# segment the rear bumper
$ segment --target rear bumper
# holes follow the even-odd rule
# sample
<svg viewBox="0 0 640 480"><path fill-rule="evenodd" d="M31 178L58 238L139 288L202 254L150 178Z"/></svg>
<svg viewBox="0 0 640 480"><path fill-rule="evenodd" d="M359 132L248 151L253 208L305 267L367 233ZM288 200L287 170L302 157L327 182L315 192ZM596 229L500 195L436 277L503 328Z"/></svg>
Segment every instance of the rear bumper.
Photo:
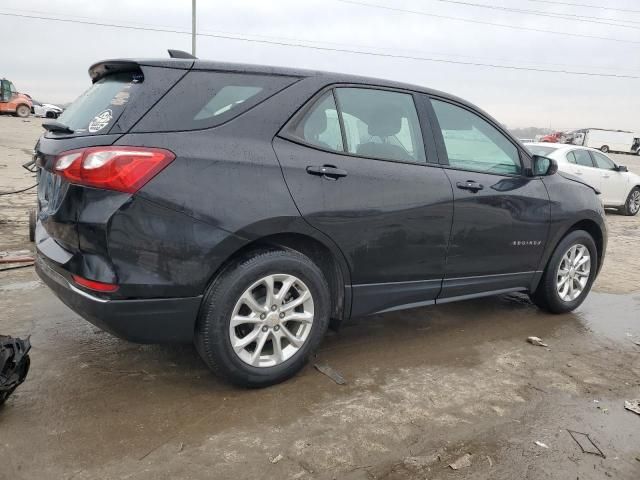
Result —
<svg viewBox="0 0 640 480"><path fill-rule="evenodd" d="M109 300L95 296L72 285L64 276L49 265L42 255L38 255L35 266L37 274L47 285L69 308L94 325L116 336L133 342L144 343L169 343L192 342L196 320L202 296L177 298Z"/></svg>

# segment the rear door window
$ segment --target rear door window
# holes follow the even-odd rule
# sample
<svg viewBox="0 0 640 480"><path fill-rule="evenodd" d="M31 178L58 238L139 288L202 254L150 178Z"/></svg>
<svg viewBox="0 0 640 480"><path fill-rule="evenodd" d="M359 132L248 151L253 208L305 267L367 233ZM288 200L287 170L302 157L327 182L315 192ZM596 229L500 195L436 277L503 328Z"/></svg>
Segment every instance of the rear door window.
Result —
<svg viewBox="0 0 640 480"><path fill-rule="evenodd" d="M594 167L594 165L590 155L587 150L575 150L572 152L576 161L576 164L587 167Z"/></svg>
<svg viewBox="0 0 640 480"><path fill-rule="evenodd" d="M368 88L352 88L342 87L335 90L344 126L348 152L359 156L399 161L426 163L423 139L415 105L412 94Z"/></svg>
<svg viewBox="0 0 640 480"><path fill-rule="evenodd" d="M122 114L138 91L143 81L142 73L132 72L123 72L106 76L94 84L69 106L58 119L59 122L69 127L77 134L86 134L95 135L108 133L111 128Z"/></svg>
<svg viewBox="0 0 640 480"><path fill-rule="evenodd" d="M138 132L154 132L194 130L208 128L221 124L241 114L294 82L297 78L283 76L211 71L191 71L182 78L139 123L133 131Z"/></svg>

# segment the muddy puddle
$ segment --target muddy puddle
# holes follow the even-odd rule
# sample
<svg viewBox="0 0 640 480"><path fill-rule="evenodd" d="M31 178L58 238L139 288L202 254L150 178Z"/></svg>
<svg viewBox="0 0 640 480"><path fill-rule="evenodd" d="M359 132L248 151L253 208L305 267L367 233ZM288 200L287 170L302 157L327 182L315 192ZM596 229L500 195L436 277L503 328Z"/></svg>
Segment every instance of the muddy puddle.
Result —
<svg viewBox="0 0 640 480"><path fill-rule="evenodd" d="M364 478L507 478L577 478L600 478L608 471L620 478L637 478L634 455L640 455L640 417L623 410L622 400L640 392L640 349L630 339L640 339L640 296L593 293L576 313L556 316L542 313L521 294L489 298L352 320L327 336L314 361L329 364L348 381L342 387L309 366L287 383L263 390L239 390L220 381L206 369L191 346L136 345L113 338L74 315L26 271L1 284L0 299L5 316L0 318L0 330L17 335L32 334L32 370L27 381L0 413L0 457L10 459L8 469L17 478L117 478L135 473L134 478L183 478L187 470L192 478L239 478L349 478L357 472ZM608 459L580 455L565 429L592 432ZM469 450L475 456L470 470L453 473L446 465ZM441 460L418 469L406 457L429 455L440 451ZM525 342L531 334L543 338L551 348L536 347ZM551 447L548 451L536 445L537 439ZM277 464L269 461L282 454Z"/></svg>

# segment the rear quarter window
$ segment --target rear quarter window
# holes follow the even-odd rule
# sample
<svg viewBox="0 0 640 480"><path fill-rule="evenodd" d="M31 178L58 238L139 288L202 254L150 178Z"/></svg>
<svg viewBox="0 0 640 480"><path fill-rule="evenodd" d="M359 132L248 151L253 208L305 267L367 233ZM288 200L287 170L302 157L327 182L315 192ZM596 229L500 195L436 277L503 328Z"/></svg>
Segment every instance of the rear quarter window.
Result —
<svg viewBox="0 0 640 480"><path fill-rule="evenodd" d="M213 127L230 120L295 82L297 78L293 77L212 71L192 71L179 81L141 121L135 128L134 132L160 132L194 130Z"/></svg>

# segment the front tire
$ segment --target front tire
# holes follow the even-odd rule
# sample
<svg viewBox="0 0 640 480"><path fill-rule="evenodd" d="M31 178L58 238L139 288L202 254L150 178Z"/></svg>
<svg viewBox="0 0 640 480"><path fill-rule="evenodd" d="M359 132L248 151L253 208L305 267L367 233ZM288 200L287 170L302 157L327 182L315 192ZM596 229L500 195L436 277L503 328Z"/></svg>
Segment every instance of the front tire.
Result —
<svg viewBox="0 0 640 480"><path fill-rule="evenodd" d="M640 210L640 187L636 187L632 189L628 196L624 206L621 208L621 212L625 215L629 216L633 216L637 215Z"/></svg>
<svg viewBox="0 0 640 480"><path fill-rule="evenodd" d="M604 153L608 153L609 151L609 146L605 145L603 145L602 147L601 145L600 151Z"/></svg>
<svg viewBox="0 0 640 480"><path fill-rule="evenodd" d="M598 260L596 245L590 234L582 230L577 230L568 234L557 246L544 272L537 289L531 296L533 302L541 308L552 313L559 314L572 311L582 303L588 294L595 279L598 267Z"/></svg>
<svg viewBox="0 0 640 480"><path fill-rule="evenodd" d="M31 111L29 107L26 105L22 104L17 107L16 112L16 116L20 117L21 118L26 118L30 115Z"/></svg>
<svg viewBox="0 0 640 480"><path fill-rule="evenodd" d="M196 348L209 368L232 383L244 387L264 387L281 382L296 374L319 345L328 327L330 312L330 297L328 285L320 269L307 257L297 252L278 250L268 250L254 253L228 266L211 285L206 294L201 307L195 334Z"/></svg>

